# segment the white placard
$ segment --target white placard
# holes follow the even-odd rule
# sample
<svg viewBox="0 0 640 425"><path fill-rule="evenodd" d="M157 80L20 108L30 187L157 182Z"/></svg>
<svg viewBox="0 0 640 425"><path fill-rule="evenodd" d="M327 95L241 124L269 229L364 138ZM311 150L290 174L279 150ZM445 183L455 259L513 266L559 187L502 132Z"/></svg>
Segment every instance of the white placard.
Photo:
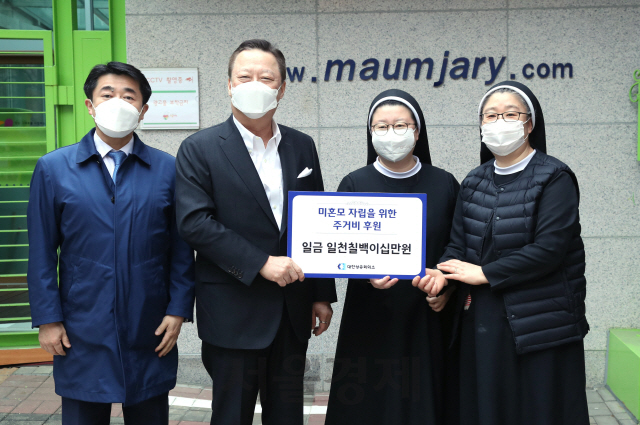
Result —
<svg viewBox="0 0 640 425"><path fill-rule="evenodd" d="M426 240L426 194L345 193L341 192L300 192L290 191L289 196L288 239L288 254L301 268L307 277L336 277L377 278L387 276L410 279L418 275L424 276Z"/></svg>
<svg viewBox="0 0 640 425"><path fill-rule="evenodd" d="M140 126L140 130L175 129L199 129L199 104L198 75L197 68L150 68L141 70L149 82L153 93L148 103L149 108Z"/></svg>

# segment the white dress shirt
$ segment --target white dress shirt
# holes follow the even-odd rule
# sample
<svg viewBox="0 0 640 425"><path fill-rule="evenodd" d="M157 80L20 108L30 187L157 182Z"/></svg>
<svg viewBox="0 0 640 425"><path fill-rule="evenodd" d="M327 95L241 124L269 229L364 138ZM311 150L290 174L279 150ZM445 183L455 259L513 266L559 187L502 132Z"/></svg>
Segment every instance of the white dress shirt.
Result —
<svg viewBox="0 0 640 425"><path fill-rule="evenodd" d="M281 134L278 126L274 120L272 123L273 137L268 141L266 149L262 138L256 136L248 130L233 116L234 122L240 133L260 178L279 229L281 229L281 225L283 210L283 188L282 167L278 151L278 147L281 140Z"/></svg>
<svg viewBox="0 0 640 425"><path fill-rule="evenodd" d="M99 154L102 158L107 169L112 177L114 172L115 164L112 158L107 154L112 151L117 151L103 141L96 132L94 135L94 140L95 146ZM134 139L132 134L130 141L124 146L120 150L128 155L132 152L134 143Z"/></svg>

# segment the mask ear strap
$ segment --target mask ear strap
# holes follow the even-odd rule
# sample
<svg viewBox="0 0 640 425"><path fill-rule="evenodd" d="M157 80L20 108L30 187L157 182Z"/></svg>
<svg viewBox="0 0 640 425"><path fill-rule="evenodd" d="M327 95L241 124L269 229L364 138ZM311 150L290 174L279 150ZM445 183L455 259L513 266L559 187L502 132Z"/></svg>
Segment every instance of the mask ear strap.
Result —
<svg viewBox="0 0 640 425"><path fill-rule="evenodd" d="M523 140L525 141L529 138L530 134L529 132L528 135L527 133ZM531 121L531 117L529 117L529 119L527 121L523 122L523 127L527 122Z"/></svg>
<svg viewBox="0 0 640 425"><path fill-rule="evenodd" d="M525 137L524 140L526 141L530 135L530 131ZM527 121L523 122L523 125L530 121L531 121L531 117L529 117L529 119Z"/></svg>

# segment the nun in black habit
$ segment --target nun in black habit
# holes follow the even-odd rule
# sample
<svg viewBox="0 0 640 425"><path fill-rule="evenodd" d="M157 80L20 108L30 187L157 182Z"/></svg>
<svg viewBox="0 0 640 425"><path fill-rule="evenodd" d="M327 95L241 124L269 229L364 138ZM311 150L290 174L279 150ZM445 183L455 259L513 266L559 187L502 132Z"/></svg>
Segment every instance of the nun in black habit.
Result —
<svg viewBox="0 0 640 425"><path fill-rule="evenodd" d="M325 425L392 424L411 425L442 424L445 407L444 386L444 340L441 326L442 310L452 291L446 291L438 298L425 299L425 294L411 285L411 281L387 277L380 279L349 279L337 347ZM350 173L341 182L337 191L350 192L406 193L427 193L427 218L426 265L433 268L447 245L459 184L451 174L431 165L427 135L423 113L413 97L401 90L387 90L374 99L369 110L367 125L368 165Z"/></svg>
<svg viewBox="0 0 640 425"><path fill-rule="evenodd" d="M461 185L449 244L440 264L423 279L414 278L414 283L428 293L437 291L447 279L462 282L457 292L460 345L460 423L466 425L589 425L587 404L583 339L589 329L585 316L585 297L586 293L584 245L580 236L578 183L571 169L556 158L547 155L543 113L537 99L527 87L508 80L491 88L479 103L479 119L481 130L481 166L470 172Z"/></svg>

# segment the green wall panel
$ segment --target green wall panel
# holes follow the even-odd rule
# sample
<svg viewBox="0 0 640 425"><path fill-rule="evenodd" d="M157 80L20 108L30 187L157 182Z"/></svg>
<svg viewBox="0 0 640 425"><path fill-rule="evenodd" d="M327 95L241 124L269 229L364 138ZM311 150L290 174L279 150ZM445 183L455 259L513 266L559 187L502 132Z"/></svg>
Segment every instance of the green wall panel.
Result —
<svg viewBox="0 0 640 425"><path fill-rule="evenodd" d="M95 65L111 61L111 42L108 32L92 31L74 31L74 48L75 70L76 77L75 81L76 135L76 142L90 130L95 126L94 120L87 110L84 104L86 97L83 90L84 83L88 74Z"/></svg>
<svg viewBox="0 0 640 425"><path fill-rule="evenodd" d="M640 329L611 329L609 336L608 358L607 371L607 384L612 391L625 405L636 418L640 418Z"/></svg>

